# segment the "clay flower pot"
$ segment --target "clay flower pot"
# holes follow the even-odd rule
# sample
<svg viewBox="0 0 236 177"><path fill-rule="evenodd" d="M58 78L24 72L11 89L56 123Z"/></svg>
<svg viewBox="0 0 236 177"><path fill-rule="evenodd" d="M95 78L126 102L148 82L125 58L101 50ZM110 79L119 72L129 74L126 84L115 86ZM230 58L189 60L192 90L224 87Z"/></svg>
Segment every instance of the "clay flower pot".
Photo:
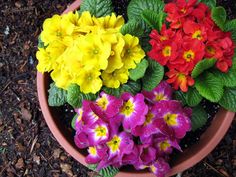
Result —
<svg viewBox="0 0 236 177"><path fill-rule="evenodd" d="M168 175L171 176L183 171L193 166L200 161L205 157L213 150L223 137L229 128L234 117L234 113L227 111L221 108L211 123L210 127L206 131L201 137L198 143L194 145L187 149L177 157L174 160L171 164L171 170ZM74 135L66 129L62 122L58 118L58 114L53 107L49 107L48 102L48 91L50 82L50 78L49 74L45 74L37 73L37 88L39 100L43 115L45 119L48 126L55 137L62 147L73 157L79 162L86 165L85 160L86 152L78 149L75 145L73 137ZM137 171L132 168L122 168L116 177L129 177L133 176L140 177L153 177L154 175L147 171ZM70 6L66 9L64 13L76 10L79 6L82 0L77 0Z"/></svg>

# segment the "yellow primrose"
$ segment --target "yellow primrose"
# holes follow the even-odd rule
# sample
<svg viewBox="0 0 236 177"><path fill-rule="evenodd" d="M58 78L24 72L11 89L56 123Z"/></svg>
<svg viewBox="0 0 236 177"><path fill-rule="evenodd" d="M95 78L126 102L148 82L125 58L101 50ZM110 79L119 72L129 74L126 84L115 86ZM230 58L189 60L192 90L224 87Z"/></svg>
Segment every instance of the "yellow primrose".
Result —
<svg viewBox="0 0 236 177"><path fill-rule="evenodd" d="M112 43L111 49L111 53L109 58L108 59L108 66L106 70L107 73L110 73L117 69L119 69L124 65L121 58L121 54L123 50L125 43L125 42L122 37L122 35L114 35L112 36L117 36L117 42L113 44Z"/></svg>
<svg viewBox="0 0 236 177"><path fill-rule="evenodd" d="M110 55L111 51L111 44L107 42L102 42L102 41L99 35L91 34L89 34L83 37L83 38L81 37L79 42L78 43L80 51L83 53L83 61L85 65L89 65L96 66L100 69L104 70L107 68L108 64L108 59Z"/></svg>
<svg viewBox="0 0 236 177"><path fill-rule="evenodd" d="M36 57L38 60L37 70L40 72L44 73L45 72L49 72L54 69L54 65L56 61L57 58L61 55L62 55L66 48L64 45L59 42L55 42L47 46L47 48L39 48L39 51L37 51L36 56Z"/></svg>
<svg viewBox="0 0 236 177"><path fill-rule="evenodd" d="M108 73L105 71L102 72L102 76L103 82L104 85L110 88L119 88L120 85L126 83L127 83L129 74L128 70L124 68L121 68L121 69L113 71L112 73Z"/></svg>
<svg viewBox="0 0 236 177"><path fill-rule="evenodd" d="M77 82L76 82L80 87L81 91L86 94L91 93L95 94L96 93L101 89L102 85L102 81L99 76L101 75L100 71L98 69L89 67L90 68L85 67L80 73L80 75L77 79Z"/></svg>
<svg viewBox="0 0 236 177"><path fill-rule="evenodd" d="M63 41L64 37L68 35L71 35L74 29L74 25L68 21L62 23L62 17L58 15L55 15L51 18L49 18L44 21L43 26L43 30L41 34L41 38L42 40L45 44L46 45L55 41Z"/></svg>
<svg viewBox="0 0 236 177"><path fill-rule="evenodd" d="M92 32L95 27L92 16L91 15L89 11L86 11L82 13L79 19L78 24L78 28L77 26L75 30L78 32L80 32L86 34Z"/></svg>
<svg viewBox="0 0 236 177"><path fill-rule="evenodd" d="M68 87L71 83L71 79L72 79L70 75L66 71L59 67L55 69L54 69L51 74L52 79L55 83L57 87L62 88L66 90L67 90Z"/></svg>
<svg viewBox="0 0 236 177"><path fill-rule="evenodd" d="M128 69L133 69L135 68L137 63L141 63L139 62L144 58L145 54L145 52L144 52L139 44L139 40L138 38L133 36L129 34L127 34L124 36L125 44L124 49L122 53L122 60L124 63L124 67L126 67Z"/></svg>

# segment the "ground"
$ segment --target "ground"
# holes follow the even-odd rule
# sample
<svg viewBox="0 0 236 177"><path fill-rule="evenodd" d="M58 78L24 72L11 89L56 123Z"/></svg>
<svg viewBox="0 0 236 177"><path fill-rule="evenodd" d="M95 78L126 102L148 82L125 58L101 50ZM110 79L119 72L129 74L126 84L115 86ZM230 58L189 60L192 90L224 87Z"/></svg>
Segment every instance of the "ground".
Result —
<svg viewBox="0 0 236 177"><path fill-rule="evenodd" d="M81 165L66 153L57 142L49 130L44 120L38 103L36 87L36 71L35 67L37 63L35 56L37 48L37 38L40 32L42 25L44 19L56 13L61 13L71 1L65 0L22 0L18 1L8 0L0 0L0 176L38 176L40 177L51 176L55 177L60 176L73 176L84 177L93 175L86 168ZM227 177L236 176L236 118L231 127L223 140L212 153L197 165L181 174L184 177L203 177L218 176ZM222 1L220 3L224 5L231 17L236 17L236 4L234 0Z"/></svg>

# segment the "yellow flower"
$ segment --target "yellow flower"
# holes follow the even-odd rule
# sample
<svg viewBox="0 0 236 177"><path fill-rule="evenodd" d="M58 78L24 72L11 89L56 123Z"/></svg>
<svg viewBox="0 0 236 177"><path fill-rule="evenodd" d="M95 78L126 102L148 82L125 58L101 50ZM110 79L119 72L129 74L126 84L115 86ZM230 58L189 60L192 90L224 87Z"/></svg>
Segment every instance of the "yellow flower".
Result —
<svg viewBox="0 0 236 177"><path fill-rule="evenodd" d="M58 67L58 68L53 70L51 74L52 79L55 83L57 87L62 88L66 90L67 90L68 86L72 83L70 82L72 78L71 77L64 69L63 71L63 68Z"/></svg>
<svg viewBox="0 0 236 177"><path fill-rule="evenodd" d="M106 73L108 72L104 71L102 73L103 84L108 87L111 88L119 88L120 85L126 83L128 80L129 73L127 69L123 68L122 68L118 70L115 70L115 71L111 73Z"/></svg>
<svg viewBox="0 0 236 177"><path fill-rule="evenodd" d="M91 93L95 94L96 93L101 89L102 85L102 81L99 76L101 75L100 71L98 69L89 67L85 67L80 73L80 75L77 79L77 82L76 82L80 87L81 91L86 94Z"/></svg>
<svg viewBox="0 0 236 177"><path fill-rule="evenodd" d="M51 18L49 18L44 21L43 26L43 30L41 34L41 38L43 42L47 45L55 41L63 41L64 37L72 34L74 29L74 25L68 21L66 21L62 23L62 17L58 15L55 15Z"/></svg>
<svg viewBox="0 0 236 177"><path fill-rule="evenodd" d="M144 58L145 54L145 52L144 52L139 44L139 39L136 37L129 35L131 34L127 34L124 36L125 44L124 49L122 53L122 60L124 63L124 67L128 69L133 69L135 68L137 63L141 63L139 62Z"/></svg>
<svg viewBox="0 0 236 177"><path fill-rule="evenodd" d="M125 22L123 17L121 16L116 16L113 12L112 15L98 18L94 17L93 18L94 23L102 29L112 32L119 32L120 28L124 25L124 21Z"/></svg>
<svg viewBox="0 0 236 177"><path fill-rule="evenodd" d="M39 51L37 51L36 56L36 57L38 60L37 70L40 72L44 73L45 72L49 72L54 69L54 65L58 57L62 55L66 48L64 45L59 42L57 42L50 44L46 49L44 48L39 48Z"/></svg>
<svg viewBox="0 0 236 177"><path fill-rule="evenodd" d="M79 26L79 21L80 17L78 12L76 10L75 13L71 12L67 13L68 14L63 14L62 17L62 23L65 22L69 22L75 26Z"/></svg>
<svg viewBox="0 0 236 177"><path fill-rule="evenodd" d="M123 65L122 59L121 58L121 54L123 50L125 43L125 42L122 37L122 35L115 35L115 34L112 36L117 36L117 42L113 44L112 44L111 48L111 52L110 56L108 60L108 66L106 70L107 73L110 73L117 69L120 69Z"/></svg>
<svg viewBox="0 0 236 177"><path fill-rule="evenodd" d="M92 16L91 16L90 12L86 11L82 13L79 19L78 23L78 27L76 27L76 31L82 33L86 34L91 32L94 28L95 27Z"/></svg>
<svg viewBox="0 0 236 177"><path fill-rule="evenodd" d="M102 42L102 41L99 35L89 34L83 37L83 38L81 37L79 42L78 43L80 50L83 54L83 61L85 65L88 65L97 66L98 68L103 70L107 68L108 64L108 57L110 56L111 50L111 44L107 42Z"/></svg>

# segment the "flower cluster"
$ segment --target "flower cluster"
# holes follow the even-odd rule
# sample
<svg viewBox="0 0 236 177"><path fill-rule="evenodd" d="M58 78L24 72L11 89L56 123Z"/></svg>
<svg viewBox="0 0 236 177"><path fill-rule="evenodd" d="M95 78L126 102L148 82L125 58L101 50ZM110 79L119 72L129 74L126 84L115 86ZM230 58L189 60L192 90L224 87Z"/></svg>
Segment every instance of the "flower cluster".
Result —
<svg viewBox="0 0 236 177"><path fill-rule="evenodd" d="M70 84L74 83L79 85L82 92L87 93L97 93L101 88L104 85L110 88L118 88L122 84L127 82L129 77L128 69L134 69L145 55L139 44L139 39L128 34L122 35L119 31L124 23L124 20L122 16L113 15L97 18L86 11L81 14L71 12L62 16L56 15L46 20L43 25L43 30L40 36L43 42L45 47L39 49L36 55L39 62L37 66L38 71L43 72L51 72L51 76L57 87L67 89Z"/></svg>
<svg viewBox="0 0 236 177"><path fill-rule="evenodd" d="M225 32L218 28L211 17L211 10L204 3L200 3L196 0L191 0L187 1L183 0L178 0L175 2L166 4L165 9L167 16L166 21L171 24L168 29L164 23L160 32L160 33L155 30L152 31L150 35L151 38L150 43L152 48L148 55L162 65L167 66L169 70L166 74L169 79L166 81L173 84L173 87L177 90L179 87L183 92L187 92L189 86L194 85L194 80L191 76L191 73L197 63L205 58L208 59L213 58L217 60L215 66L222 72L227 72L232 65L232 60L234 53L234 45L231 38L231 33Z"/></svg>
<svg viewBox="0 0 236 177"><path fill-rule="evenodd" d="M137 169L143 169L148 168L159 177L163 177L170 168L167 162L168 156L174 148L180 150L179 142L191 128L191 122L190 118L192 113L191 109L187 108L183 108L181 103L175 100L171 100L173 90L170 85L163 81L151 92L144 91L134 96L128 93L123 93L120 99L102 92L96 101L88 101L84 100L82 107L76 110L78 116L75 123L76 132L75 139L76 145L80 148L88 148L89 155L86 158L86 162L90 164L98 164L98 170L107 166L111 165L116 167L120 167L124 165L132 165Z"/></svg>

